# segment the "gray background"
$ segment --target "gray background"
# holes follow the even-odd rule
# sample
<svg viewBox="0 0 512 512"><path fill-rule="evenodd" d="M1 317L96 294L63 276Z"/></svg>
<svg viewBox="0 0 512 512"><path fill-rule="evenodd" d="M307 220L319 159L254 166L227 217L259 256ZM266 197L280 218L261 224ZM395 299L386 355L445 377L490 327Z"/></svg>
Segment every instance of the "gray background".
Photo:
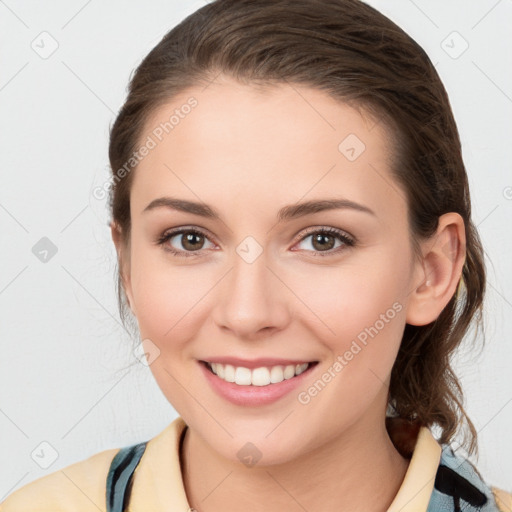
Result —
<svg viewBox="0 0 512 512"><path fill-rule="evenodd" d="M49 2L0 0L0 106L1 110L0 199L1 262L0 269L0 336L2 351L0 378L0 422L1 434L0 501L9 492L41 476L101 451L152 438L177 416L153 380L148 368L138 363L131 370L123 368L135 360L129 339L118 320L114 283L115 255L107 224L106 200L96 200L91 191L108 180L108 129L124 99L130 73L161 37L181 19L203 5L204 1L63 1ZM478 428L481 454L477 464L488 482L512 491L512 378L512 301L511 242L512 198L511 148L512 80L511 0L399 0L368 1L410 33L427 51L446 85L460 131L473 198L474 216L486 249L490 288L486 301L486 346L482 355L462 353L455 362L467 396L467 410Z"/></svg>

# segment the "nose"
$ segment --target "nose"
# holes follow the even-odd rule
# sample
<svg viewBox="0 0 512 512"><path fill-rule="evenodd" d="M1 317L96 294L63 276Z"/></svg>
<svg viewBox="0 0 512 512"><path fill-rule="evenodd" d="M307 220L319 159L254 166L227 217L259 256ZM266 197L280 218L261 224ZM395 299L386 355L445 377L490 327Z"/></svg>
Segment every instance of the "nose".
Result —
<svg viewBox="0 0 512 512"><path fill-rule="evenodd" d="M285 328L290 320L290 292L269 265L265 251L252 262L237 253L234 255L232 268L224 278L218 291L218 301L213 310L213 319L220 329L231 332L238 339L256 340L268 336Z"/></svg>

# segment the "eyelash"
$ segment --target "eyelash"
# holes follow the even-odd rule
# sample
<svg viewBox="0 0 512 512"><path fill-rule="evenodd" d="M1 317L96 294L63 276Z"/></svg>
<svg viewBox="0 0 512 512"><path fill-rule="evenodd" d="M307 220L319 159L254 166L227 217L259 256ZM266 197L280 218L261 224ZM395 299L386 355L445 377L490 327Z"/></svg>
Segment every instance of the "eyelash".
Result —
<svg viewBox="0 0 512 512"><path fill-rule="evenodd" d="M338 229L330 227L323 227L321 228L313 228L306 231L296 243L301 242L309 236L313 234L327 234L335 237L342 241L345 247L354 247L356 244L356 240L344 232ZM166 232L156 240L157 245L161 245L162 246L172 238L185 233L191 233L209 238L203 231L193 228L180 228L173 231ZM194 251L179 251L169 246L163 248L177 257L196 257L202 250ZM338 247L338 248L325 251L306 251L313 253L314 257L324 257L338 253L345 248L343 247Z"/></svg>

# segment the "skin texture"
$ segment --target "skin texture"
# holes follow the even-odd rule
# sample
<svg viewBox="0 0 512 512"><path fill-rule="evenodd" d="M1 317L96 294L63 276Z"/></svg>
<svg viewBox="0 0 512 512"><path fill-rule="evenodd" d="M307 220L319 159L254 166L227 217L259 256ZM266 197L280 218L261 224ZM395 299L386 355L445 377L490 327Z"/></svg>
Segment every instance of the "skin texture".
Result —
<svg viewBox="0 0 512 512"><path fill-rule="evenodd" d="M126 295L138 322L142 339L149 339L161 352L149 367L164 394L188 425L182 456L185 487L190 505L199 511L356 510L385 511L401 486L408 463L395 449L384 426L389 378L406 323L422 326L436 319L456 290L465 256L464 224L456 212L441 216L437 235L421 244L423 258L414 259L409 233L405 195L389 172L391 137L385 126L321 91L290 84L258 89L222 76L206 88L196 87L185 91L153 114L140 141L192 96L199 102L138 164L131 192L131 240L127 246L114 223L111 231L122 266ZM198 360L229 355L247 359L270 357L319 361L304 385L268 406L236 406L217 395L204 378ZM299 402L297 395L315 383L366 327L371 326L396 303L400 310L307 405ZM280 207L310 200L344 198L369 207L375 215L348 209L329 210L278 223L276 216ZM221 221L163 207L142 212L151 201L164 196L206 203L220 213ZM338 228L357 240L352 248L336 238L323 252L306 228ZM155 242L165 232L182 226L199 228L207 235L189 246L179 234L161 246ZM364 151L352 162L339 149L339 144L351 133L366 145ZM253 468L242 464L236 453L249 441L261 451L261 458ZM263 252L250 264L236 250L246 237L253 237ZM194 255L190 257L178 257L165 250L165 245Z"/></svg>

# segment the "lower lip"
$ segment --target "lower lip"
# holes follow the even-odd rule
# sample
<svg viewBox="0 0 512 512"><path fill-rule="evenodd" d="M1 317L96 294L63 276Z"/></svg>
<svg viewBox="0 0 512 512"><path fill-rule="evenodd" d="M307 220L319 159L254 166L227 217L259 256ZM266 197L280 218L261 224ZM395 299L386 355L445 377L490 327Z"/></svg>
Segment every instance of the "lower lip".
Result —
<svg viewBox="0 0 512 512"><path fill-rule="evenodd" d="M211 371L204 362L198 362L207 380L215 391L222 397L236 405L251 406L266 405L274 402L286 395L296 388L301 385L317 364L317 363L312 364L301 374L290 379L286 379L279 383L271 384L265 386L243 385L227 382L219 377Z"/></svg>

